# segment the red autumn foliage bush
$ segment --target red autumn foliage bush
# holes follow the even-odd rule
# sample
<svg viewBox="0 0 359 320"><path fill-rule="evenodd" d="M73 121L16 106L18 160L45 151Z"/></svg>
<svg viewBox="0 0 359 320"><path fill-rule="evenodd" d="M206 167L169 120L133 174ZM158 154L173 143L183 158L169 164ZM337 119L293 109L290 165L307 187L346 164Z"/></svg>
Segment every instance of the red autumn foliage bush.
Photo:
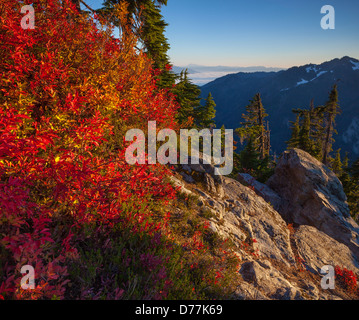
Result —
<svg viewBox="0 0 359 320"><path fill-rule="evenodd" d="M345 268L343 268L343 269L336 265L335 270L335 276L337 281L347 290L352 293L356 293L357 291L357 277L354 273L354 272Z"/></svg>
<svg viewBox="0 0 359 320"><path fill-rule="evenodd" d="M166 169L158 166L130 166L125 162L123 136L128 128L144 128L148 120L157 120L157 127L175 128L174 115L177 107L170 93L156 88L155 72L151 69L151 61L142 53L134 50L136 38L129 33L119 41L111 36L111 28L81 16L70 1L25 1L25 5L33 3L36 15L35 30L23 30L19 24L23 16L20 12L23 1L4 0L0 5L0 37L1 49L0 72L0 236L1 253L0 294L3 298L27 299L48 298L63 298L69 275L68 264L79 259L78 243L86 238L84 234L87 229L96 230L108 241L109 229L115 227L140 235L153 236L161 229L161 224L155 223L151 217L151 205L175 198L175 190L159 178L165 174ZM19 287L21 266L31 264L36 270L36 290L26 292ZM140 256L139 260L150 273L163 261L155 253ZM162 281L167 276L161 268L158 272L158 279ZM126 282L122 288L113 288L117 293L126 291ZM118 9L118 14L125 14L125 7Z"/></svg>
<svg viewBox="0 0 359 320"><path fill-rule="evenodd" d="M129 299L206 298L209 289L227 287L229 279L225 277L227 265L233 265L227 258L237 261L227 249L210 256L203 240L204 229L198 229L184 246L176 244L176 237L171 229L171 216L165 207L176 197L176 190L163 179L171 171L160 165L128 165L125 160L125 147L124 136L128 129L137 128L146 132L148 121L156 121L157 129L166 128L178 129L174 118L178 107L173 94L156 86L158 70L152 70L152 61L136 48L137 39L126 24L121 26L121 39L112 37L113 28L99 17L86 17L79 14L70 0L30 0L23 1L3 0L0 5L0 256L0 299ZM20 27L22 5L31 3L35 10L35 30L25 30ZM35 290L23 290L20 286L21 275L20 270L23 265L32 265L35 270ZM120 21L126 21L126 5L115 8ZM187 257L186 252L190 252L192 258Z"/></svg>

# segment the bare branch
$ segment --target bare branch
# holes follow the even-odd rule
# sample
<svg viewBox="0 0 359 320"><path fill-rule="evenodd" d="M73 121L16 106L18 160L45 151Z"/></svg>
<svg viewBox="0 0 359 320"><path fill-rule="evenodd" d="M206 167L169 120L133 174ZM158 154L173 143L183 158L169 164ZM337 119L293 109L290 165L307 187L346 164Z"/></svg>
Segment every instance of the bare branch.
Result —
<svg viewBox="0 0 359 320"><path fill-rule="evenodd" d="M79 0L85 7L93 13L96 13L96 11L86 4L83 0Z"/></svg>

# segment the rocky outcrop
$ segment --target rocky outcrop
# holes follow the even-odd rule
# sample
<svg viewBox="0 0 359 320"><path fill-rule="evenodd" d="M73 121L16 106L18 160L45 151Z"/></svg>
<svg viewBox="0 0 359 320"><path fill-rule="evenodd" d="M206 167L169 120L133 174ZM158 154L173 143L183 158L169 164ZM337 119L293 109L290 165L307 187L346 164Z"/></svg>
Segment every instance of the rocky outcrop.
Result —
<svg viewBox="0 0 359 320"><path fill-rule="evenodd" d="M344 244L350 248L354 255L359 256L359 227L351 217L341 182L331 170L304 151L297 149L293 149L284 152L278 163L274 174L266 184L281 197L283 201L276 208L287 221L300 225L307 225L312 226L326 234L339 242Z"/></svg>
<svg viewBox="0 0 359 320"><path fill-rule="evenodd" d="M265 184L259 182L254 178L250 175L246 173L239 173L238 176L238 180L243 184L248 186L257 193L256 194L260 196L273 206L275 208L279 208L281 205L283 200L280 196Z"/></svg>
<svg viewBox="0 0 359 320"><path fill-rule="evenodd" d="M339 266L347 269L359 274L359 262L356 256L355 257L348 247L330 237L324 233L311 226L304 225L299 227L294 236L295 241L298 252L301 257L302 258L307 269L315 273L319 273L321 269L324 265Z"/></svg>
<svg viewBox="0 0 359 320"><path fill-rule="evenodd" d="M255 247L259 255L278 260L286 264L294 262L294 256L290 244L289 231L285 222L282 218L279 213L274 210L273 207L262 198L257 196L255 192L237 181L229 178L225 178L223 184L224 193L229 199L226 200L227 208L228 209L224 217L225 221L227 215L234 214L237 218L237 223L243 226L251 238L256 240Z"/></svg>
<svg viewBox="0 0 359 320"><path fill-rule="evenodd" d="M257 291L261 293L262 300L264 298L284 300L304 300L301 292L299 288L290 283L277 269L273 268L269 261L252 261L250 262L245 262L242 266L240 272L242 276L245 281L254 285ZM255 291L254 294L258 294Z"/></svg>
<svg viewBox="0 0 359 320"><path fill-rule="evenodd" d="M253 244L252 250L260 256L275 259L287 265L294 263L294 256L290 244L289 231L285 222L277 211L266 201L257 195L254 191L235 180L230 178L224 177L219 178L210 174L214 172L212 165L191 165L191 172L188 171L189 166L185 165L180 168L181 175L191 175L192 179L198 181L190 184L182 190L185 192L192 186L193 192L197 194L207 209L216 214L217 218L211 221L211 228L224 238L229 238L240 247L244 240ZM205 190L199 188L199 182L202 184Z"/></svg>
<svg viewBox="0 0 359 320"><path fill-rule="evenodd" d="M347 297L339 292L329 292L322 289L320 270L325 265L339 266L359 273L357 236L358 226L350 217L341 183L331 171L305 152L295 149L284 153L280 160L274 175L267 184L262 184L246 174L241 174L238 180L214 175L214 166L201 163L197 164L179 165L177 169L177 178L173 179L174 184L180 187L183 193L197 196L201 209L211 213L210 228L221 237L231 239L242 262L239 272L243 280L238 284L236 293L237 299L298 299L338 299ZM288 223L294 223L296 230L289 228ZM306 270L300 271L300 260L303 264Z"/></svg>

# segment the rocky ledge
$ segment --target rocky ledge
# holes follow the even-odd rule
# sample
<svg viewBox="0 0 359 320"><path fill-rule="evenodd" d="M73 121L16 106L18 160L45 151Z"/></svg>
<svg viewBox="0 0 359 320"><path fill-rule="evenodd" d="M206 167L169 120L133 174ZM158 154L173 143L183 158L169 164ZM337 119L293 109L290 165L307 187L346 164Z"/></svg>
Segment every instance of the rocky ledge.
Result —
<svg viewBox="0 0 359 320"><path fill-rule="evenodd" d="M199 164L180 165L172 182L181 187L181 192L196 195L200 204L213 214L210 223L211 229L223 238L230 238L235 245L237 254L241 260L241 266L239 270L243 280L237 285L236 299L288 299L292 300L321 299L329 300L336 299L352 299L356 297L340 289L326 290L321 287L321 268L326 265L337 266L359 273L359 227L350 216L345 194L340 181L328 168L305 152L297 149L287 150L281 157L274 174L265 185L260 183L247 174L240 174L237 180L214 175L214 166ZM251 247L243 247L244 242Z"/></svg>

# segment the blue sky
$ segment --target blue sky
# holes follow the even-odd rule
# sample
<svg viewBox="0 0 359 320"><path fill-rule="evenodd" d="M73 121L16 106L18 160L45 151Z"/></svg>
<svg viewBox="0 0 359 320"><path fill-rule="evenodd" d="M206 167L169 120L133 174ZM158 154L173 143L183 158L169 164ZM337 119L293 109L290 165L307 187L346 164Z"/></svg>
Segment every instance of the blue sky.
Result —
<svg viewBox="0 0 359 320"><path fill-rule="evenodd" d="M221 0L168 0L168 5L162 9L162 13L168 25L166 35L171 47L169 54L172 63L181 66L190 64L240 66L288 67L310 63L319 63L336 58L340 58L347 55L359 59L359 0L353 0ZM325 5L332 5L335 10L336 30L323 30L319 24L324 15L320 13L321 7ZM87 0L86 2L95 8L101 5L102 0Z"/></svg>

